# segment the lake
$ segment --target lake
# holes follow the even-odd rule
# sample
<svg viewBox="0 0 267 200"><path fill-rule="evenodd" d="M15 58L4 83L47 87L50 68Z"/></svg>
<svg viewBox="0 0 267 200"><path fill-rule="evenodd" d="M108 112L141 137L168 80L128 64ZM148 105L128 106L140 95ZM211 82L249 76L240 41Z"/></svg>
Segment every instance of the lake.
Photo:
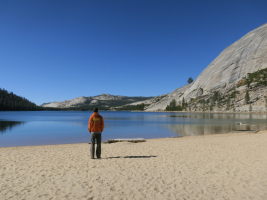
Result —
<svg viewBox="0 0 267 200"><path fill-rule="evenodd" d="M105 120L105 129L102 137L103 141L116 138L135 138L139 137L148 139L149 138L175 137L199 135L227 133L232 131L249 130L260 130L267 129L267 114L255 114L237 113L233 114L217 113L168 113L164 112L160 113L140 112L111 112L100 112ZM91 112L77 111L29 111L9 112L4 111L0 113L0 147L31 145L60 144L71 143L79 143L88 142L90 137L87 131L87 121Z"/></svg>

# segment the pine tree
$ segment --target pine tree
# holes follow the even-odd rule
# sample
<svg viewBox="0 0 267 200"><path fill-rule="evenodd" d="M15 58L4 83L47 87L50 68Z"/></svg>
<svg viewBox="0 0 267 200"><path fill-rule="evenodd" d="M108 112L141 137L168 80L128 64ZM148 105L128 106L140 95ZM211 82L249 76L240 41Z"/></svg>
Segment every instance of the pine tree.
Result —
<svg viewBox="0 0 267 200"><path fill-rule="evenodd" d="M6 91L8 90L2 89L0 87L0 110L36 110L38 107L36 105L25 98L18 96L11 92Z"/></svg>
<svg viewBox="0 0 267 200"><path fill-rule="evenodd" d="M189 77L187 81L189 85L190 84L193 82L193 78L191 77Z"/></svg>
<svg viewBox="0 0 267 200"><path fill-rule="evenodd" d="M246 90L245 99L245 103L248 104L250 103L250 99L249 92L250 91Z"/></svg>

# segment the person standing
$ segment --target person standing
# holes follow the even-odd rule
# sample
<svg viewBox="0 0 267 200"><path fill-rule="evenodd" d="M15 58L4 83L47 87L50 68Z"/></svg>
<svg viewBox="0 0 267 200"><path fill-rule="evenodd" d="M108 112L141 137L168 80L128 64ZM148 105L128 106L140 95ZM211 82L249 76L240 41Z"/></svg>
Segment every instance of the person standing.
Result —
<svg viewBox="0 0 267 200"><path fill-rule="evenodd" d="M91 134L91 158L94 159L95 157L95 153L96 151L96 156L99 160L101 157L101 135L103 131L104 127L104 120L102 116L98 113L98 108L95 108L93 113L90 117L88 121L88 130ZM96 150L95 152L95 144L97 145Z"/></svg>

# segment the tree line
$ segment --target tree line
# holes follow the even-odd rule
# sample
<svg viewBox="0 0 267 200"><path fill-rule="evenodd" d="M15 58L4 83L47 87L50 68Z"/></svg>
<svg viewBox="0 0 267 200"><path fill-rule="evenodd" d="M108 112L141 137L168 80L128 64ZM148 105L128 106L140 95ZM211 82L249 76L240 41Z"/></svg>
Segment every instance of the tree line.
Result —
<svg viewBox="0 0 267 200"><path fill-rule="evenodd" d="M1 89L0 87L0 109L1 111L10 110L35 110L40 109L37 105L23 97L17 95L4 89Z"/></svg>

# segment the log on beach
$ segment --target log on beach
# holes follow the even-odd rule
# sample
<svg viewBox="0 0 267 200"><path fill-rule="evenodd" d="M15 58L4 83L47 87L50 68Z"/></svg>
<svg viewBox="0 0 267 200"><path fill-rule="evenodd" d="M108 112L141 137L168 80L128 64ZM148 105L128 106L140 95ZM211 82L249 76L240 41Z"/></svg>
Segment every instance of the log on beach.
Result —
<svg viewBox="0 0 267 200"><path fill-rule="evenodd" d="M267 144L267 131L261 131L257 134L251 134L247 132L242 132L230 134L220 134L171 138L146 139L146 142L136 143L121 142L113 144L102 144L103 151L100 159L91 159L87 143L33 146L28 146L0 148L0 200L42 200L50 199L63 200L67 199L80 200L96 199L107 200L114 199L133 200L137 199L152 200L175 200L179 199L194 200L219 200L223 199L234 200L267 200L267 194Z"/></svg>
<svg viewBox="0 0 267 200"><path fill-rule="evenodd" d="M117 139L111 139L106 141L105 143L109 143L124 142L131 142L134 143L143 142L147 141L143 138L119 138Z"/></svg>

